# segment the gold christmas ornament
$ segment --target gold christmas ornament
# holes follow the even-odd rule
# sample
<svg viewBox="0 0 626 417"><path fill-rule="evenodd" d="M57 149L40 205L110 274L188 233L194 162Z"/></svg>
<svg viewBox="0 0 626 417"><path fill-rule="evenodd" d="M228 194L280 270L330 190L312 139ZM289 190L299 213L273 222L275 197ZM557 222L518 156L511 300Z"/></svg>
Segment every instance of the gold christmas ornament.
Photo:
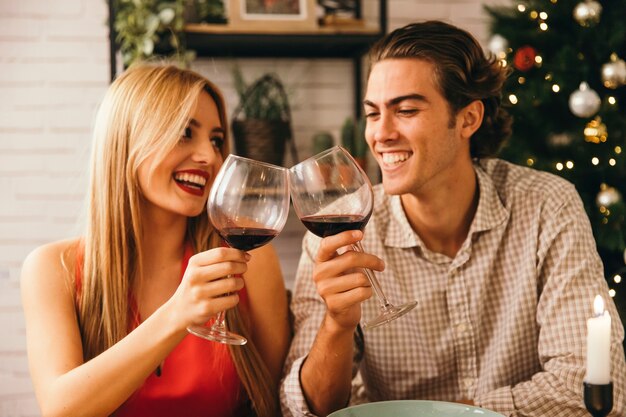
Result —
<svg viewBox="0 0 626 417"><path fill-rule="evenodd" d="M611 89L615 89L621 86L626 84L626 62L618 57L616 53L612 53L610 58L610 62L603 65L601 69L601 76L604 86Z"/></svg>
<svg viewBox="0 0 626 417"><path fill-rule="evenodd" d="M585 126L584 133L585 141L588 142L597 144L602 142L606 142L608 135L606 124L602 123L601 119L598 115Z"/></svg>
<svg viewBox="0 0 626 417"><path fill-rule="evenodd" d="M621 196L618 190L603 183L600 188L600 192L598 194L596 198L596 204L600 207L605 207L605 208L617 203L621 200Z"/></svg>
<svg viewBox="0 0 626 417"><path fill-rule="evenodd" d="M571 94L569 98L569 107L572 113L578 117L585 118L593 116L600 108L601 100L597 92L590 88L586 82L581 82L579 89Z"/></svg>
<svg viewBox="0 0 626 417"><path fill-rule="evenodd" d="M577 5L574 9L573 14L574 19L583 27L590 27L596 25L600 20L602 9L602 7L600 3L594 0L585 0Z"/></svg>

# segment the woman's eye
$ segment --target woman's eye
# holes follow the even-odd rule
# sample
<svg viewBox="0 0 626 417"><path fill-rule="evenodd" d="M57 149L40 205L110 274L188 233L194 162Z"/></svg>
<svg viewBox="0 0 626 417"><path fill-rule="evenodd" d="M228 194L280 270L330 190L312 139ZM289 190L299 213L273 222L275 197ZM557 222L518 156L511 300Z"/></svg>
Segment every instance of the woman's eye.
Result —
<svg viewBox="0 0 626 417"><path fill-rule="evenodd" d="M221 136L214 136L210 138L210 139L213 146L219 149L221 149L223 145L224 141L224 138Z"/></svg>
<svg viewBox="0 0 626 417"><path fill-rule="evenodd" d="M184 130L183 134L183 138L190 139L192 138L192 129L190 127L186 127Z"/></svg>

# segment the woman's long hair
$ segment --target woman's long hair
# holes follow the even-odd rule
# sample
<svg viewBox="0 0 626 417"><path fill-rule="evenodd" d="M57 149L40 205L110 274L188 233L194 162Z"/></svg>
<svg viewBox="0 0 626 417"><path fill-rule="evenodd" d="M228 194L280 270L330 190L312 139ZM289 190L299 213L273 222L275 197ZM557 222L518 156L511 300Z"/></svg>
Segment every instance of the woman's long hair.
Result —
<svg viewBox="0 0 626 417"><path fill-rule="evenodd" d="M87 209L87 224L84 242L84 260L81 289L78 298L78 318L81 331L85 361L95 357L125 337L129 331L129 296L135 280L142 276L142 216L140 208L141 193L137 173L141 163L154 154L157 164L176 146L186 126L196 100L203 91L208 93L216 103L222 127L227 128L224 101L217 87L199 74L170 65L141 64L126 71L111 85L99 109L95 124ZM250 338L248 326L238 307L227 311L227 323L232 330L247 337L250 341L246 346L231 348L230 352L241 381L258 416L272 416L278 414L277 390L266 366ZM187 238L193 245L196 252L219 246L221 240L210 224L205 208L201 214L188 220ZM228 154L228 141L225 137L222 158Z"/></svg>

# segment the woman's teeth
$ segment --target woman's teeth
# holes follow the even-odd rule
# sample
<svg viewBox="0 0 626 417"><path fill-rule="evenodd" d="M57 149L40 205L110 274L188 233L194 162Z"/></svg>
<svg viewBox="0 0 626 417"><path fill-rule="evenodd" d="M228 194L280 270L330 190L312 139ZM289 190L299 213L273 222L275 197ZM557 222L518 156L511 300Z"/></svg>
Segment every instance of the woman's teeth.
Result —
<svg viewBox="0 0 626 417"><path fill-rule="evenodd" d="M408 159L410 155L408 152L395 152L393 153L383 153L382 155L382 159L385 164L393 165L394 164L398 164Z"/></svg>
<svg viewBox="0 0 626 417"><path fill-rule="evenodd" d="M183 182L189 186L194 186L200 188L204 187L206 184L206 178L199 175L192 174L186 173L179 173L175 175L174 179L179 182Z"/></svg>

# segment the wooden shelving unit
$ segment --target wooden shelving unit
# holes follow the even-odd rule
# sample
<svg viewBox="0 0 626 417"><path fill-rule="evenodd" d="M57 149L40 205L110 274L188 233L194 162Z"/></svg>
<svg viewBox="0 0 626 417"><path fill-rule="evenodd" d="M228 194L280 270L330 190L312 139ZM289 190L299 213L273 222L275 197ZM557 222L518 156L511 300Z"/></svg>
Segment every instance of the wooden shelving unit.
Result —
<svg viewBox="0 0 626 417"><path fill-rule="evenodd" d="M303 30L267 29L260 31L256 29L246 30L244 26L232 28L227 25L210 24L189 24L185 26L187 48L195 50L199 57L226 57L261 58L265 57L288 58L322 58L351 59L353 66L353 83L355 102L354 113L357 118L362 112L360 100L362 93L362 56L373 43L385 34L387 29L387 0L379 0L379 23L372 27L367 25L323 27ZM116 73L114 32L111 26L111 71ZM114 21L114 11L111 6L112 0L109 0L110 23Z"/></svg>

